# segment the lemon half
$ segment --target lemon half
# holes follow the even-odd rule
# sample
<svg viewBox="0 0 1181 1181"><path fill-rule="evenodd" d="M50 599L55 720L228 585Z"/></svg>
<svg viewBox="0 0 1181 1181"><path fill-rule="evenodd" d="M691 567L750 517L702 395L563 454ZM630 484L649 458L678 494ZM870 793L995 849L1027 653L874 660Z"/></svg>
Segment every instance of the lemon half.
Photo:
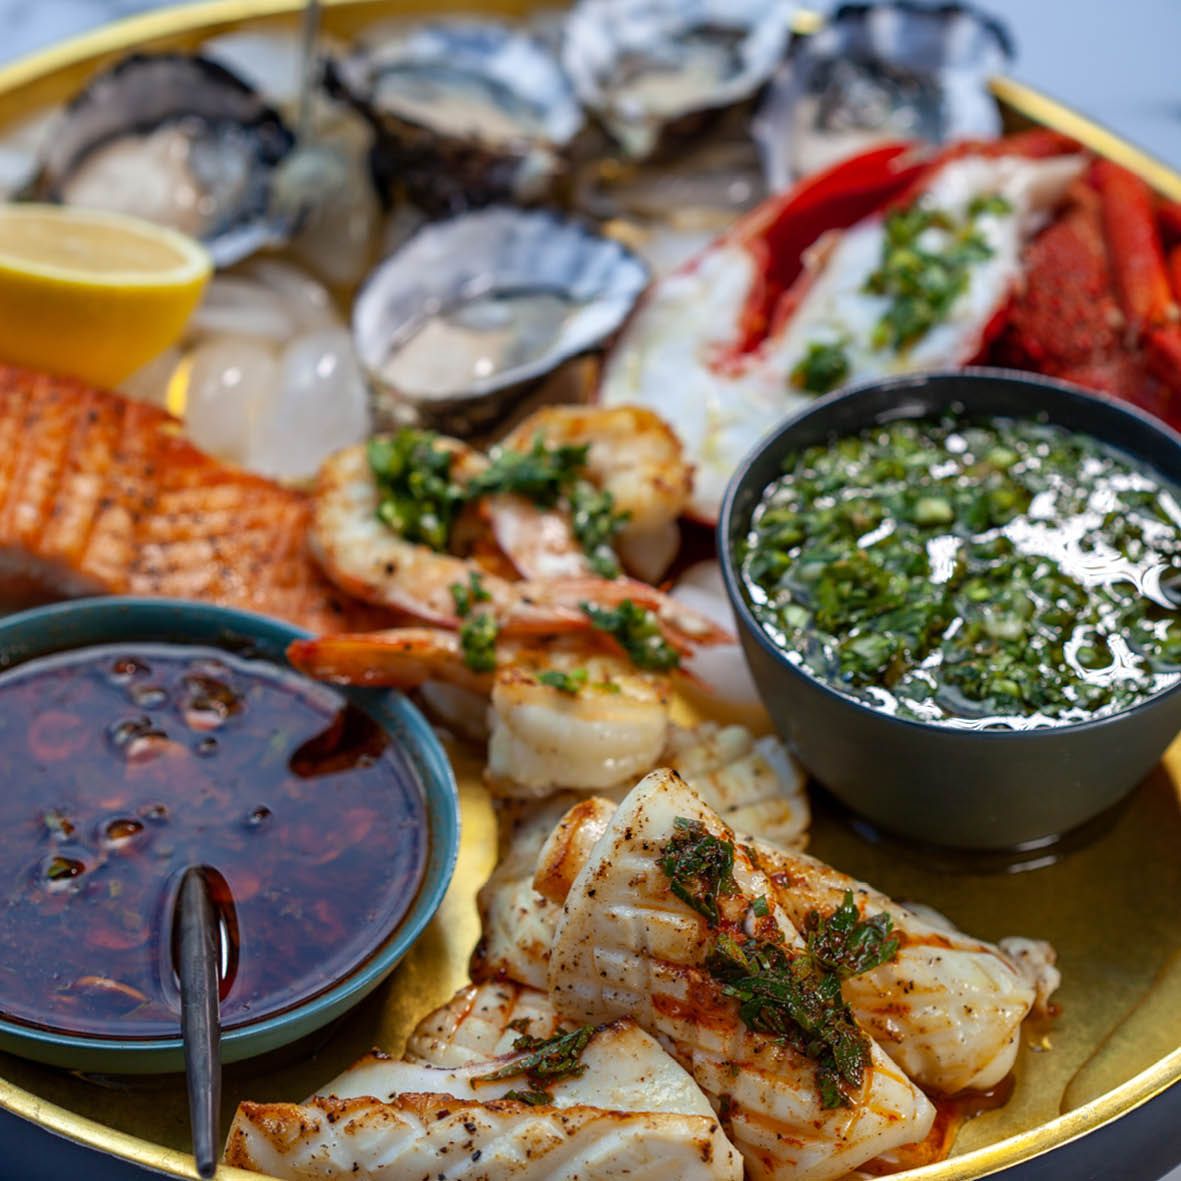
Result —
<svg viewBox="0 0 1181 1181"><path fill-rule="evenodd" d="M49 372L76 376L98 386L114 386L178 340L213 270L209 254L198 242L174 231L128 216L61 206L14 204L0 206L0 361Z"/></svg>

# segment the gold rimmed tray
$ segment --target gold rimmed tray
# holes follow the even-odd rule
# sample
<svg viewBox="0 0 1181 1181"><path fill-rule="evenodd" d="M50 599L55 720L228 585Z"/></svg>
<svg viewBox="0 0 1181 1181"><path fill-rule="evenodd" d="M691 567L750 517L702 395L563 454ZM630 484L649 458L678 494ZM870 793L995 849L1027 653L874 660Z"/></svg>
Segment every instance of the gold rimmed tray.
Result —
<svg viewBox="0 0 1181 1181"><path fill-rule="evenodd" d="M1025 1028L1013 1095L1005 1105L981 1113L961 1127L952 1158L899 1176L945 1181L967 1181L1027 1162L1127 1114L1181 1080L1176 1016L1181 1009L1181 741L1126 804L1085 835L1015 874L949 861L935 861L866 836L834 809L820 805L811 851L898 897L926 901L975 934L992 939L1016 933L1048 939L1058 948L1063 978L1058 1019L1047 1027ZM467 958L479 933L473 897L493 866L495 820L472 753L455 748L464 822L459 868L440 913L390 981L318 1044L298 1046L285 1060L266 1060L233 1068L226 1077L226 1121L238 1099L295 1100L305 1096L373 1044L397 1053L416 1020L467 980ZM183 1081L154 1079L143 1085L79 1078L0 1054L0 1107L75 1141L168 1175L193 1177ZM62 101L97 68L133 49L191 48L214 34L243 26L294 25L301 7L299 0L214 0L127 20L0 69L0 129L44 105ZM1013 118L1056 127L1139 172L1160 192L1181 200L1181 176L1077 113L1009 79L996 79L992 88ZM415 0L324 0L326 31L345 37L382 17L472 10L474 3ZM531 7L525 0L481 0L486 11L512 15ZM229 1168L218 1175L243 1181L258 1176ZM817 23L805 15L799 23L804 32Z"/></svg>

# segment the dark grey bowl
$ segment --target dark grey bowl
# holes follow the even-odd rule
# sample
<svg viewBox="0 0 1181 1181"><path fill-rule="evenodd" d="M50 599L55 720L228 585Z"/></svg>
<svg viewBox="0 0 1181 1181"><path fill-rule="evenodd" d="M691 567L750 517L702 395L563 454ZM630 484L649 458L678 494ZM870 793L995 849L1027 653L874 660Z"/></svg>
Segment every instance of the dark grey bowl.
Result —
<svg viewBox="0 0 1181 1181"><path fill-rule="evenodd" d="M1125 405L1058 382L1005 370L978 369L882 381L828 396L774 431L751 453L731 481L720 514L718 544L727 591L738 619L740 638L759 691L779 733L815 777L845 803L884 830L924 843L972 849L1030 848L1048 842L1112 807L1146 776L1181 728L1181 684L1133 707L1090 722L1022 731L973 731L895 718L834 690L785 659L748 608L734 556L733 545L747 533L753 509L788 453L896 417L923 417L957 403L969 413L1026 416L1042 413L1048 420L1091 435L1123 451L1175 486L1181 476L1181 437L1157 421Z"/></svg>

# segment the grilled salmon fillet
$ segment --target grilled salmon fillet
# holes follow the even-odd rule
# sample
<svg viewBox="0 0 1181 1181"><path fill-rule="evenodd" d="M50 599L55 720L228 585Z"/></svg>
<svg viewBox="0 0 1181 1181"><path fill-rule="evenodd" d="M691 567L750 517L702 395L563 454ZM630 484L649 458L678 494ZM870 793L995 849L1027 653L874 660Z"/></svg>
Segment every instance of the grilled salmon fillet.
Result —
<svg viewBox="0 0 1181 1181"><path fill-rule="evenodd" d="M390 619L344 597L321 574L306 546L309 504L301 494L235 468L204 454L184 438L178 421L163 411L71 380L0 365L0 592L11 601L110 593L188 598L261 612L320 633L378 626Z"/></svg>

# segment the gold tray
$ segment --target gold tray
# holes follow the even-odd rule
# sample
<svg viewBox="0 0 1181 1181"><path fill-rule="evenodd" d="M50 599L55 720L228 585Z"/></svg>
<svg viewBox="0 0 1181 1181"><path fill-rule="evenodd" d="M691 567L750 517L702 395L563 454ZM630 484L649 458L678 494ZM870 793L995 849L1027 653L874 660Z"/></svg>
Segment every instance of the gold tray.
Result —
<svg viewBox="0 0 1181 1181"><path fill-rule="evenodd" d="M818 808L811 851L899 898L920 899L941 909L966 930L989 939L1018 934L1049 939L1057 947L1063 977L1060 1016L1048 1028L1025 1029L1012 1099L963 1125L950 1159L896 1176L920 1181L970 1181L1034 1158L1125 1115L1181 1080L1176 1020L1181 1004L1181 739L1162 764L1089 844L1047 856L1046 864L1017 873L975 872L953 862L931 863L861 835L831 808ZM467 959L479 933L473 897L493 866L496 840L493 814L473 755L457 748L453 753L461 789L463 829L457 874L436 918L391 979L316 1047L302 1046L287 1062L246 1063L226 1071L224 1127L238 1099L299 1100L373 1044L398 1053L415 1021L467 981ZM129 1087L86 1080L0 1054L0 1107L67 1138L170 1176L197 1178L188 1147L188 1122L183 1080L157 1079ZM98 67L134 49L192 48L211 35L245 25L293 25L301 0L215 0L125 20L0 69L0 127L67 97ZM1133 169L1168 197L1181 200L1181 175L1072 110L1008 78L995 80L992 88L1013 121L1051 125ZM325 0L325 30L346 37L373 20L398 14L472 10L468 0ZM479 0L483 10L516 15L531 6L527 0ZM258 1174L223 1168L224 1181L257 1181ZM817 27L815 16L799 19L800 32Z"/></svg>

